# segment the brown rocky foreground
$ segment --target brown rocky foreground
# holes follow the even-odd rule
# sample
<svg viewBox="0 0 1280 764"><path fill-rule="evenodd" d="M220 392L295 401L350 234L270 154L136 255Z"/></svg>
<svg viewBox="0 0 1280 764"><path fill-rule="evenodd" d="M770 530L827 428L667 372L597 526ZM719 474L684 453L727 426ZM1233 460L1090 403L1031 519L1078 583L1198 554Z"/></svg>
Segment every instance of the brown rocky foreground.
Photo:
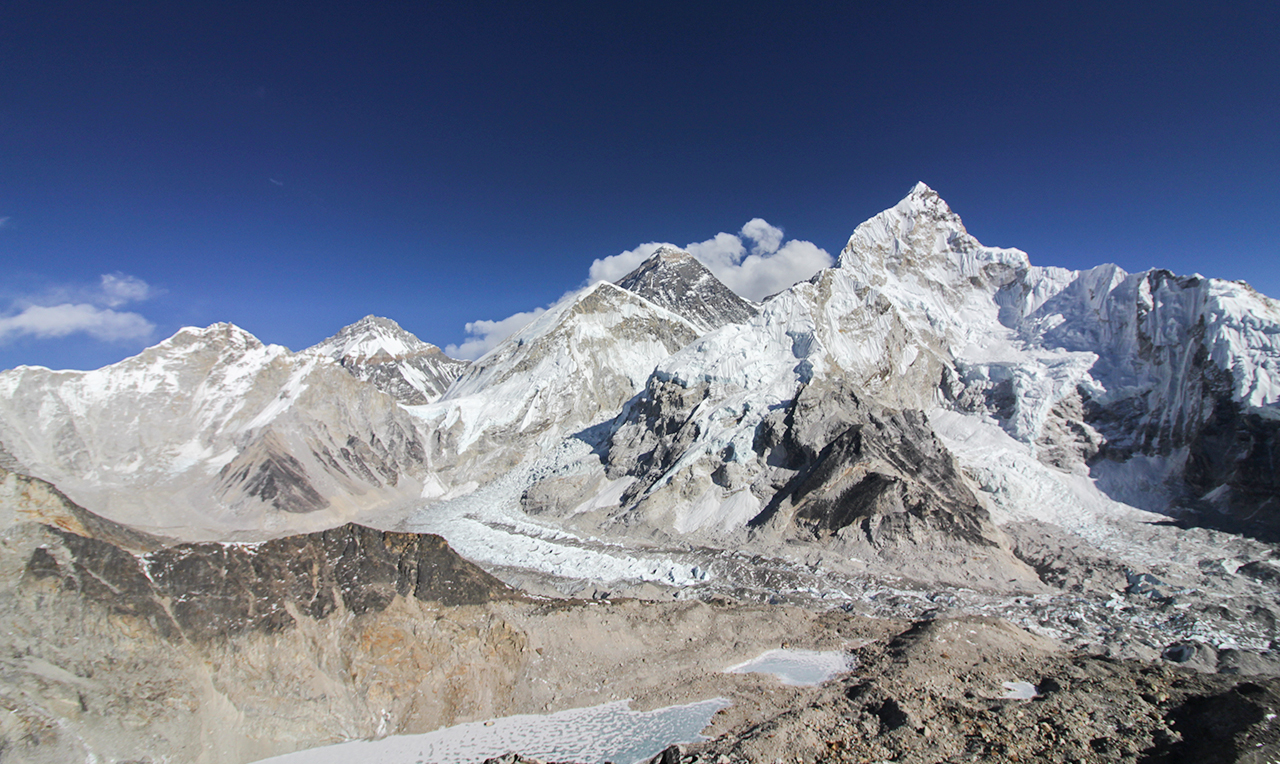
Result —
<svg viewBox="0 0 1280 764"><path fill-rule="evenodd" d="M660 762L1026 762L1263 762L1280 760L1280 680L1270 653L1214 652L1188 643L1173 661L1118 660L1066 649L999 619L953 614L911 621L729 601L560 600L525 597L459 557L435 536L387 533L354 525L255 545L167 544L94 519L42 482L5 472L0 480L0 757L2 762L187 762L235 764L349 739L424 732L451 724L513 714L553 711L631 697L639 710L719 696L734 702L713 718L708 741L662 753ZM789 687L766 675L724 674L724 668L781 646L850 651L857 669L818 687ZM1035 699L1006 699L1005 682L1027 682L1039 690Z"/></svg>
<svg viewBox="0 0 1280 764"><path fill-rule="evenodd" d="M1140 762L1262 763L1280 760L1280 680L1265 675L1207 674L1163 663L1117 660L1059 651L1054 645L994 618L960 617L917 622L893 636L857 648L858 670L812 690L792 690L784 700L776 689L752 707L727 708L714 719L709 742L671 748L654 758L654 764L726 764L733 762ZM1003 682L1024 681L1034 684L1040 693L1032 699L1004 699ZM491 764L535 761L514 756L491 760Z"/></svg>

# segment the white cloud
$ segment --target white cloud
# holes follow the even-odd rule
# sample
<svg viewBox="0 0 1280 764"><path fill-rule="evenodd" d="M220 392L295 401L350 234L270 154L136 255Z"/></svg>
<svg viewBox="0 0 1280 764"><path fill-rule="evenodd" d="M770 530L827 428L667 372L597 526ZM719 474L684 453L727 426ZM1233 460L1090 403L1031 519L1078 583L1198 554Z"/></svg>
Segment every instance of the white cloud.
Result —
<svg viewBox="0 0 1280 764"><path fill-rule="evenodd" d="M487 320L480 320L467 323L464 328L468 336L460 345L448 344L445 349L446 354L455 358L473 360L478 358L539 316L547 311L543 308L536 308L531 311L521 312L497 321Z"/></svg>
<svg viewBox="0 0 1280 764"><path fill-rule="evenodd" d="M792 240L784 243L784 232L761 218L754 218L745 224L737 235L722 232L708 240L688 244L684 249L705 265L721 282L740 295L749 299L757 300L782 290L824 268L831 267L835 261L830 254L808 241ZM619 254L594 261L590 269L590 281L600 280L617 281L638 266L664 244L656 242L650 242Z"/></svg>
<svg viewBox="0 0 1280 764"><path fill-rule="evenodd" d="M126 303L144 300L150 295L151 289L147 283L140 279L120 273L114 274L105 274L101 276L101 301L110 307L117 307Z"/></svg>
<svg viewBox="0 0 1280 764"><path fill-rule="evenodd" d="M28 335L40 338L62 337L73 333L82 332L101 340L112 341L143 339L149 336L155 327L140 314L129 312L121 312L88 304L63 304L51 306L29 306L16 315L0 318L0 343L15 336Z"/></svg>
<svg viewBox="0 0 1280 764"><path fill-rule="evenodd" d="M830 254L808 241L794 240L788 242L775 252L765 255L750 255L732 267L708 267L724 284L740 295L753 300L758 300L785 289L798 282L809 278L819 271L832 266L834 261Z"/></svg>
<svg viewBox="0 0 1280 764"><path fill-rule="evenodd" d="M833 265L834 259L826 251L807 241L797 240L785 241L784 231L760 218L752 218L736 235L723 232L706 241L690 243L683 248L705 265L728 288L748 299L759 300L812 276L815 272ZM473 360L487 352L543 313L546 309L538 308L532 311L518 313L498 321L481 320L465 324L467 338L459 345L446 345L445 352L452 357ZM647 242L627 251L593 261L589 270L589 284L604 281L616 282L632 271L661 248L675 246L664 242Z"/></svg>
<svg viewBox="0 0 1280 764"><path fill-rule="evenodd" d="M761 218L755 218L747 222L741 230L741 235L753 241L755 245L752 249L752 254L759 255L767 255L777 252L784 238L784 233L781 229L771 225Z"/></svg>
<svg viewBox="0 0 1280 764"><path fill-rule="evenodd" d="M661 242L649 242L627 251L611 256L593 261L589 271L589 283L593 284L599 281L616 282L637 267L663 246L674 247L670 244Z"/></svg>
<svg viewBox="0 0 1280 764"><path fill-rule="evenodd" d="M121 273L102 275L96 287L56 287L40 297L28 297L13 301L8 315L0 315L0 343L23 335L39 338L54 338L82 332L99 340L112 341L142 340L150 336L156 326L139 313L114 310L131 302L143 301L153 294L153 289L143 280Z"/></svg>

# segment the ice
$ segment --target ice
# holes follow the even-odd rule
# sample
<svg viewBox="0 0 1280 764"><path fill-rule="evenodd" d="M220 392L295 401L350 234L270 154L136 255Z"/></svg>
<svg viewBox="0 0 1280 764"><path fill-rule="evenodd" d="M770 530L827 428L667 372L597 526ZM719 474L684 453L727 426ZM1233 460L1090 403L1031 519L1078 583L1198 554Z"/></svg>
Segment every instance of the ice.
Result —
<svg viewBox="0 0 1280 764"><path fill-rule="evenodd" d="M625 548L585 538L531 518L519 509L519 497L528 486L551 473L572 468L592 452L588 443L568 439L547 455L529 461L469 493L443 501L424 505L401 524L401 530L434 533L444 537L459 554L481 565L522 568L563 578L608 583L620 581L648 581L683 587L706 580L709 575L694 566L659 556L629 554Z"/></svg>
<svg viewBox="0 0 1280 764"><path fill-rule="evenodd" d="M842 651L818 651L783 648L768 651L751 660L725 669L725 673L762 673L774 675L785 684L796 686L815 686L851 669L850 656Z"/></svg>
<svg viewBox="0 0 1280 764"><path fill-rule="evenodd" d="M1002 683L1005 692L1002 696L1003 699L1029 700L1039 696L1037 687L1027 682L1021 681L1009 681Z"/></svg>
<svg viewBox="0 0 1280 764"><path fill-rule="evenodd" d="M705 738L700 734L715 713L731 704L721 697L684 705L672 706L648 712L631 711L629 699L592 707L568 710L546 715L521 715L463 724L419 735L394 736L375 741L355 741L261 760L260 764L351 764L355 762L378 762L382 764L474 764L512 751L544 760L568 760L590 764L606 761L628 764L645 760L672 744L694 742Z"/></svg>

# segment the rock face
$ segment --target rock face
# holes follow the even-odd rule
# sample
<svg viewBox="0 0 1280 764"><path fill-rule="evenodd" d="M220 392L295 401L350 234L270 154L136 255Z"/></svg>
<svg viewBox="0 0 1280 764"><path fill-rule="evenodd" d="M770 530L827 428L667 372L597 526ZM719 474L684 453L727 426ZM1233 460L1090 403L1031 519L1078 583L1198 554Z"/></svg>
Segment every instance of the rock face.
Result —
<svg viewBox="0 0 1280 764"><path fill-rule="evenodd" d="M184 539L264 537L333 526L357 515L412 499L422 491L424 438L417 421L402 410L394 399L348 374L336 363L314 352L294 354L279 346L267 346L237 327L221 323L205 329L186 329L139 355L93 372L75 372L23 367L0 373L0 439L15 468L53 483L77 503L117 522Z"/></svg>
<svg viewBox="0 0 1280 764"><path fill-rule="evenodd" d="M664 246L633 271L617 282L618 286L633 292L683 317L704 333L731 323L739 323L753 317L758 310L753 303L739 296L725 286L688 252Z"/></svg>
<svg viewBox="0 0 1280 764"><path fill-rule="evenodd" d="M471 605L518 596L498 580L457 556L439 536L389 533L349 524L325 531L246 545L184 544L134 556L110 544L67 532L58 532L68 557L60 562L49 549L37 548L27 562L27 574L38 579L48 578L124 616L144 621L165 638L175 642L225 640L247 631L274 632L342 612L358 616L387 609L398 595L448 606Z"/></svg>
<svg viewBox="0 0 1280 764"><path fill-rule="evenodd" d="M151 552L173 542L107 520L88 511L73 502L47 482L12 472L0 466L0 528L25 523L36 523L85 538L92 539L133 552Z"/></svg>
<svg viewBox="0 0 1280 764"><path fill-rule="evenodd" d="M390 319L370 315L344 328L333 336L309 349L332 358L355 377L369 382L401 403L408 405L420 405L437 400L468 366L468 362L450 358L434 345L422 341Z"/></svg>
<svg viewBox="0 0 1280 764"><path fill-rule="evenodd" d="M510 685L521 662L521 638L484 610L498 603L522 601L512 590L457 556L438 537L384 533L353 525L256 544L181 544L174 547L91 514L38 479L7 473L0 476L0 614L3 624L0 742L7 762L121 761L245 762L349 736L373 735L393 715L398 724L418 716L433 728L468 708L483 708L492 682ZM423 684L424 698L404 689Z"/></svg>

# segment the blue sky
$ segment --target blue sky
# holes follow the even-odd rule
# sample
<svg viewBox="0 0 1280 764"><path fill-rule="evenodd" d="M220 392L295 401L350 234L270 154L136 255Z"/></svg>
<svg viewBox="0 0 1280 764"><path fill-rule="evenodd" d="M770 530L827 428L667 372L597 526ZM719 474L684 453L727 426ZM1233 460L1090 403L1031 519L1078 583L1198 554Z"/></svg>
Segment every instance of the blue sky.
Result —
<svg viewBox="0 0 1280 764"><path fill-rule="evenodd" d="M794 8L762 3L378 4L378 9L349 3L75 3L15 0L0 13L0 366L26 363L88 369L119 360L185 326L231 320L265 340L300 350L370 312L387 316L441 347L479 340L464 327L543 307L586 280L594 262L651 242L698 243L737 233L742 251L766 258L804 241L834 257L859 222L896 202L920 179L937 189L984 244L1024 248L1036 264L1081 268L1105 262L1244 280L1280 297L1280 6L1270 3L1061 4L823 3Z"/></svg>

